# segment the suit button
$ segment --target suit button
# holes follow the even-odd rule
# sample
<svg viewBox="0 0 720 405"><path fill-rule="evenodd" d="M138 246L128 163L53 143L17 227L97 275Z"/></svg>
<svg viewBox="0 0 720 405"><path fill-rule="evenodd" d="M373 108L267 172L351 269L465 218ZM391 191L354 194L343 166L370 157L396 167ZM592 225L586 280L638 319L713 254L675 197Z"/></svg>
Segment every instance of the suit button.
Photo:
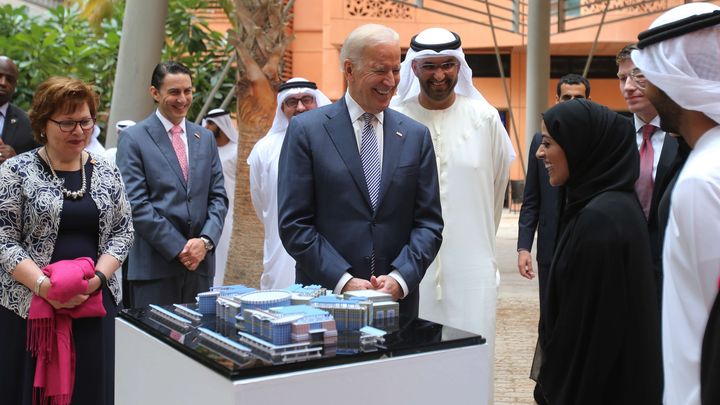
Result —
<svg viewBox="0 0 720 405"><path fill-rule="evenodd" d="M188 197L187 199L188 203L191 203L192 200L191 197Z"/></svg>

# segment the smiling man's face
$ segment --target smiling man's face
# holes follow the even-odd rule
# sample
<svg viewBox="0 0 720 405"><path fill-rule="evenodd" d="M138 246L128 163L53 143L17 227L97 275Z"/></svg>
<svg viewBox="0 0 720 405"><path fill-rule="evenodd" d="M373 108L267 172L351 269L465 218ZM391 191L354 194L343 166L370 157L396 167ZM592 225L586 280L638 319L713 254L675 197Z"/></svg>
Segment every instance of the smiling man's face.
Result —
<svg viewBox="0 0 720 405"><path fill-rule="evenodd" d="M400 62L400 48L398 43L385 43L372 46L366 46L363 50L361 60L353 64L349 59L344 61L344 71L348 85L348 90L351 96L365 112L376 114L382 111L388 107L399 82Z"/></svg>

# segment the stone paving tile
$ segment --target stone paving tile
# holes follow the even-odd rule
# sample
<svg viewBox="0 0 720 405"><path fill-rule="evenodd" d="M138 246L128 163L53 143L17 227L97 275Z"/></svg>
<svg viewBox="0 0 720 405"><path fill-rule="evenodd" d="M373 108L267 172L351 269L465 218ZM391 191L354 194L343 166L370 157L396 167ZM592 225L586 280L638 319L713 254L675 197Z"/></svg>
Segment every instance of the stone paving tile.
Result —
<svg viewBox="0 0 720 405"><path fill-rule="evenodd" d="M501 275L501 282L497 304L495 388L495 405L535 405L532 395L534 384L528 377L537 338L538 306L537 280L529 281L519 275L516 267L517 259L516 247L518 214L504 210L496 241L497 259Z"/></svg>

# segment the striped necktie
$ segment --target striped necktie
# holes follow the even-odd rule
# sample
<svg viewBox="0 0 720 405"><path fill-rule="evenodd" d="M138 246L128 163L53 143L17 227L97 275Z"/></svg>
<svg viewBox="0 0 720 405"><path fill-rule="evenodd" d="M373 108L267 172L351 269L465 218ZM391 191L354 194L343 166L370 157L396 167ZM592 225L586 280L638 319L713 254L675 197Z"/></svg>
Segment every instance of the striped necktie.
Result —
<svg viewBox="0 0 720 405"><path fill-rule="evenodd" d="M375 130L373 126L373 121L374 115L365 112L362 117L364 121L364 126L362 130L361 145L360 151L361 159L369 194L373 210L377 209L377 202L379 194L381 178L381 168L379 152Z"/></svg>
<svg viewBox="0 0 720 405"><path fill-rule="evenodd" d="M381 178L381 168L379 152L376 135L373 125L374 114L365 113L361 116L364 121L364 126L362 130L360 154L369 194L372 207L374 211L377 209L377 202L379 193ZM373 248L370 258L370 275L374 277L375 269L375 253Z"/></svg>

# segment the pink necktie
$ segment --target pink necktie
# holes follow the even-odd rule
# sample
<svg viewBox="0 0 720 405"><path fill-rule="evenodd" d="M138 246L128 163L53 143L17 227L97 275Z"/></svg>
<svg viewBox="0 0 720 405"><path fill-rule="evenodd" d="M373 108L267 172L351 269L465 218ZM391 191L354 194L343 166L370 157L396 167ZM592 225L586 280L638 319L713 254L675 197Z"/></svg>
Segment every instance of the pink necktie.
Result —
<svg viewBox="0 0 720 405"><path fill-rule="evenodd" d="M181 135L183 132L182 128L177 124L170 129L171 137L172 144L176 154L185 182L187 182L189 169L188 166L186 151Z"/></svg>
<svg viewBox="0 0 720 405"><path fill-rule="evenodd" d="M652 177L654 160L654 152L651 141L651 137L657 128L653 125L647 124L641 128L642 132L643 141L640 148L640 173L635 185L635 189L645 215L647 219L649 216L653 192L654 182Z"/></svg>

